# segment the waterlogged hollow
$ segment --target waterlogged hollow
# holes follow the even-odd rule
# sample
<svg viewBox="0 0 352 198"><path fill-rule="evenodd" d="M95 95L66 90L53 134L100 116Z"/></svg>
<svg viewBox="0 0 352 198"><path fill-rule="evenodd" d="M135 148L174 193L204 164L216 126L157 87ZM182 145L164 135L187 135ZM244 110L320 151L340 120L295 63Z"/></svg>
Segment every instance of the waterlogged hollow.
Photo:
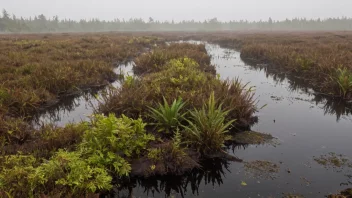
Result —
<svg viewBox="0 0 352 198"><path fill-rule="evenodd" d="M58 126L64 126L69 123L72 123L89 120L89 116L93 114L94 110L97 106L102 95L107 92L110 87L118 88L121 84L121 80L117 80L110 85L102 89L94 90L90 90L80 95L76 96L68 97L61 100L59 104L45 110L35 117L33 123L37 126L44 123L54 123ZM134 75L132 70L133 66L133 62L128 62L130 63L123 64L114 69L114 72L119 75Z"/></svg>
<svg viewBox="0 0 352 198"><path fill-rule="evenodd" d="M352 158L352 112L351 107L342 102L316 95L312 90L306 88L298 81L294 81L290 78L285 78L285 74L270 73L264 65L248 66L241 60L239 52L223 48L213 44L206 44L207 51L212 57L212 64L216 65L217 72L222 79L239 77L243 83L248 83L248 88L252 87L258 100L258 107L265 106L257 113L260 122L253 126L252 130L271 134L278 139L278 144L256 145L239 145L228 148L228 152L244 160L244 163L223 161L218 159L207 160L202 162L202 168L181 176L171 176L144 178L133 178L128 182L111 192L113 197L170 197L271 197L282 197L286 194L298 194L307 197L321 197L347 188L352 185L352 168L348 167L337 171L325 167L315 161L314 156L320 156L332 152ZM76 98L67 106L59 107L53 111L40 116L39 121L53 121L61 126L67 123L86 120L99 102L91 95ZM275 175L271 177L262 177L257 171L254 176L244 165L256 161L275 167ZM119 67L127 72L132 70L132 63L124 67ZM113 86L118 87L120 82L115 82ZM94 94L101 95L102 89Z"/></svg>

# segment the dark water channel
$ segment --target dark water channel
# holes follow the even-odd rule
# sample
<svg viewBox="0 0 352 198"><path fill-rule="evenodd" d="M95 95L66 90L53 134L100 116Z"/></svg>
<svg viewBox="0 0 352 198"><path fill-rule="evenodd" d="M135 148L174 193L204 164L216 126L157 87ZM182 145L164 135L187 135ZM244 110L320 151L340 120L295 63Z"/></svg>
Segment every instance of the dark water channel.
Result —
<svg viewBox="0 0 352 198"><path fill-rule="evenodd" d="M305 88L297 82L289 80L282 75L268 73L264 65L257 67L247 65L241 60L239 52L222 48L217 45L206 44L207 50L212 56L212 62L217 68L217 72L222 79L239 77L243 82L255 87L255 94L258 100L258 106L268 105L257 113L260 122L253 126L252 130L271 134L277 138L277 145L241 146L229 149L229 153L246 161L259 160L266 160L279 164L279 172L273 175L270 179L266 178L256 177L245 171L243 163L222 161L218 159L203 162L203 168L182 176L170 176L139 179L134 178L125 186L121 186L112 197L284 197L283 193L299 194L305 197L323 197L330 193L334 193L352 186L352 178L347 176L352 174L352 168L346 168L339 170L324 167L315 162L313 157L323 155L332 152L352 157L352 109L341 102L315 95L312 90ZM60 125L70 122L74 122L87 119L85 115L89 115L94 111L90 104L96 105L97 101L92 97L82 97L75 98L73 108L51 112L55 117L46 112L40 119L44 121L54 121ZM125 69L130 72L132 66L128 65Z"/></svg>
<svg viewBox="0 0 352 198"><path fill-rule="evenodd" d="M108 86L102 89L93 90L89 90L77 96L68 97L62 100L61 100L59 104L49 108L35 116L33 121L34 125L38 126L44 123L54 123L58 126L64 126L69 123L73 123L83 121L89 121L89 116L93 114L95 109L101 100L102 95L107 93L110 87L114 88L118 88L121 84L122 80L117 80ZM133 75L133 62L128 62L130 63L123 64L113 70L117 75Z"/></svg>

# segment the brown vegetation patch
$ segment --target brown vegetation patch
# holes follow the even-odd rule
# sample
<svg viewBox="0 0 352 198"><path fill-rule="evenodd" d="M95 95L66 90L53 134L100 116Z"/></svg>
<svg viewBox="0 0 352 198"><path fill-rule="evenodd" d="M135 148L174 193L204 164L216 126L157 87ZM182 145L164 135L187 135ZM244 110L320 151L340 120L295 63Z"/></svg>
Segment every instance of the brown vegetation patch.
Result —
<svg viewBox="0 0 352 198"><path fill-rule="evenodd" d="M255 160L257 161L245 162L244 165L246 173L256 178L261 179L259 178L266 179L274 179L276 178L276 174L278 173L280 168L279 165L269 161Z"/></svg>
<svg viewBox="0 0 352 198"><path fill-rule="evenodd" d="M240 132L236 133L232 136L231 140L238 144L262 144L267 143L274 139L274 137L269 134L266 134L253 131L246 131L244 132Z"/></svg>
<svg viewBox="0 0 352 198"><path fill-rule="evenodd" d="M338 194L333 195L329 195L328 198L352 198L352 188L348 188L348 189L342 191Z"/></svg>
<svg viewBox="0 0 352 198"><path fill-rule="evenodd" d="M104 85L111 81L115 80L117 76L113 71L113 66L119 63L135 57L143 48L156 42L156 40L148 40L148 42L137 42L138 38L119 35L75 35L73 34L66 37L59 35L53 35L47 38L39 36L12 36L0 38L0 109L11 115L25 115L36 110L39 107L47 104L60 96L98 85ZM148 37L139 39L145 41Z"/></svg>
<svg viewBox="0 0 352 198"><path fill-rule="evenodd" d="M346 167L348 168L352 168L352 163L347 157L340 154L336 154L336 153L331 152L325 155L321 155L320 157L314 157L314 160L319 164L323 166L328 169L329 168L336 169L338 170Z"/></svg>

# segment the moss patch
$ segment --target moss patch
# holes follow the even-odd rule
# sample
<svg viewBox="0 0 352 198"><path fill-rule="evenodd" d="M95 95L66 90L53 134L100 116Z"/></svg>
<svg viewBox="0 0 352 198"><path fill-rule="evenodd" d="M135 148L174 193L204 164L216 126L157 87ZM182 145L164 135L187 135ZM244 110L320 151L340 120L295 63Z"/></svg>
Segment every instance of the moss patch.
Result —
<svg viewBox="0 0 352 198"><path fill-rule="evenodd" d="M235 143L242 144L262 144L267 143L274 139L275 138L271 135L253 131L247 131L245 132L240 132L235 134L232 138L232 139Z"/></svg>
<svg viewBox="0 0 352 198"><path fill-rule="evenodd" d="M340 154L337 154L332 152L325 155L321 155L320 157L314 157L314 160L319 164L325 167L326 168L340 169L345 167L352 168L352 162L350 162L350 160L344 156Z"/></svg>
<svg viewBox="0 0 352 198"><path fill-rule="evenodd" d="M255 160L257 161L245 162L244 165L245 171L250 175L256 178L269 179L274 179L276 178L276 174L278 173L280 168L279 165L269 161L259 160Z"/></svg>

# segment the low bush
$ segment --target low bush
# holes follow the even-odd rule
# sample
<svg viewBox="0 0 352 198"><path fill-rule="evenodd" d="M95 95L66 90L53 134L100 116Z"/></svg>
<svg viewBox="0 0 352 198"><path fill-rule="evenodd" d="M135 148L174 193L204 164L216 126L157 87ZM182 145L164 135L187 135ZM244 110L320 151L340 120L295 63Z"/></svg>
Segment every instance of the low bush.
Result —
<svg viewBox="0 0 352 198"><path fill-rule="evenodd" d="M49 160L39 161L32 155L25 155L21 154L13 155L5 155L1 157L0 186L0 194L6 194L17 197L36 197L42 194L66 196L81 196L100 191L112 189L112 179L130 175L131 167L127 159L138 156L146 147L149 141L154 140L154 136L146 134L145 125L141 119L134 120L124 116L117 118L112 114L107 117L99 115L94 116L90 127L85 130L83 136L82 140L74 151L58 150Z"/></svg>

